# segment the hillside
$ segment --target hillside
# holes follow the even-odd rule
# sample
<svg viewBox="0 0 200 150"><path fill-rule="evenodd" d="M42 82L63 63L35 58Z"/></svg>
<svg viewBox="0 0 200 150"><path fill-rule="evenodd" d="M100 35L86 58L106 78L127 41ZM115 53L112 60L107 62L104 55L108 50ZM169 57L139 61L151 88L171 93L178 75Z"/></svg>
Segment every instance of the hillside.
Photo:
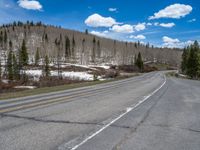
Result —
<svg viewBox="0 0 200 150"><path fill-rule="evenodd" d="M33 61L37 48L40 54L44 59L45 55L49 55L50 62L55 62L58 60L62 60L63 62L67 62L86 65L93 64L114 64L116 65L129 64L133 63L135 54L141 51L142 56L145 61L155 61L168 64L175 66L179 66L181 58L182 51L178 49L158 48L154 48L153 46L140 44L141 43L131 43L113 40L95 36L90 34L64 29L57 27L46 25L41 24L43 23L35 23L29 22L25 23L19 22L15 22L12 24L0 26L0 44L1 58L5 58L7 56L9 49L13 50L16 55L22 44L23 38L26 42L26 45L28 50L29 58L29 63Z"/></svg>

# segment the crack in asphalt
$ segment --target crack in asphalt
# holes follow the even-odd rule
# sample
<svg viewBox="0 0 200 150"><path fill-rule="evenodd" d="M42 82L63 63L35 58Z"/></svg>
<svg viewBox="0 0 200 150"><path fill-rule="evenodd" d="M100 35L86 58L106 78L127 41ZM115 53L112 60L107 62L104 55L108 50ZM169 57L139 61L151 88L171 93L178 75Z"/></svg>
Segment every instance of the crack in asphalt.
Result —
<svg viewBox="0 0 200 150"><path fill-rule="evenodd" d="M54 123L58 124L62 123L63 124L68 124L83 125L89 125L102 126L106 124L104 123L90 122L86 122L72 121L58 120L54 120L42 119L34 117L29 117L16 115L10 114L0 114L1 119L2 118L6 117L10 118L23 119L31 121L33 121L45 123ZM131 127L127 126L111 125L111 127L120 128L127 129L131 129ZM22 123L23 125L27 123ZM2 130L5 131L5 129ZM18 126L13 126L16 127ZM1 127L0 129L1 131Z"/></svg>
<svg viewBox="0 0 200 150"><path fill-rule="evenodd" d="M186 130L192 132L200 133L200 130L196 129L188 128L184 127L176 126L165 124L143 124L146 126L153 126L157 127L166 128L177 129Z"/></svg>
<svg viewBox="0 0 200 150"><path fill-rule="evenodd" d="M150 113L155 106L156 106L158 102L161 98L166 92L168 90L168 86L167 86L164 92L158 97L157 98L156 102L155 100L151 107L147 110L142 119L140 122L137 123L135 127L130 127L131 131L129 133L125 134L125 136L116 144L115 145L112 149L113 150L120 150L120 146L127 140L130 138L133 133L137 131L137 130L144 122L148 117L150 114Z"/></svg>
<svg viewBox="0 0 200 150"><path fill-rule="evenodd" d="M95 123L89 122L75 122L71 121L57 120L49 120L41 119L34 117L28 117L16 115L8 114L0 114L0 116L5 117L15 118L20 119L25 119L27 120L40 122L47 123L58 123L69 124L73 124L88 125L102 125L104 124L97 123L93 122Z"/></svg>

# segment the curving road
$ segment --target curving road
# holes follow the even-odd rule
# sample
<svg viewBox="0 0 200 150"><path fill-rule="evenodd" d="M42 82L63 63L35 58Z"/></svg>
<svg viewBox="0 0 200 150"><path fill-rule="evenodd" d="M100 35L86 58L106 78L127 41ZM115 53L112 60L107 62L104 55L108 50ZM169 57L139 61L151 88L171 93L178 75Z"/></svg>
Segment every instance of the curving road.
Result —
<svg viewBox="0 0 200 150"><path fill-rule="evenodd" d="M144 75L119 81L88 87L40 95L16 99L6 100L0 101L0 150L53 150L57 149L64 150L117 150L167 150L171 149L182 150L199 150L200 146L200 82L196 81L171 78L166 79L162 72L153 72Z"/></svg>

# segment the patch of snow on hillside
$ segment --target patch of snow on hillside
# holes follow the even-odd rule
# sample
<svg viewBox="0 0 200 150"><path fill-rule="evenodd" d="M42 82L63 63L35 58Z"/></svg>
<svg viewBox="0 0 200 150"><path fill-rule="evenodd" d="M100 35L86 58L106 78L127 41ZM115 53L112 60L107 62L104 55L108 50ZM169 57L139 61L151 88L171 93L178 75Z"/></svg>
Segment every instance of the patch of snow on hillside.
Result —
<svg viewBox="0 0 200 150"><path fill-rule="evenodd" d="M93 81L93 75L88 73L89 72L69 72L63 71L62 73L62 77L65 78L69 78L75 80L80 80ZM33 77L35 81L36 80L39 80L39 77L43 76L42 75L42 70L25 70L25 73L29 76ZM51 71L50 74L51 72L51 76L58 76L58 72L56 71ZM99 79L102 77L98 77Z"/></svg>
<svg viewBox="0 0 200 150"><path fill-rule="evenodd" d="M29 76L38 76L36 77L42 76L42 70L25 70L25 74Z"/></svg>
<svg viewBox="0 0 200 150"><path fill-rule="evenodd" d="M33 86L16 86L13 88L18 89L35 89L37 87Z"/></svg>
<svg viewBox="0 0 200 150"><path fill-rule="evenodd" d="M93 75L91 74L86 73L88 72L62 72L62 77L64 78L68 78L76 80L81 80L92 81L93 79ZM51 71L51 75L54 76L58 76L58 73L55 71Z"/></svg>

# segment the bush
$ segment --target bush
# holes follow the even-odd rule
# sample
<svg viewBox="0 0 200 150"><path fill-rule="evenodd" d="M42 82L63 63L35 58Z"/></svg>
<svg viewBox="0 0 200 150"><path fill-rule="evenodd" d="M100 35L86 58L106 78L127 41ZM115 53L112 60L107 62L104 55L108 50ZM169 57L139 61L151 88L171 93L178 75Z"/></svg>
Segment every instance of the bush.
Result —
<svg viewBox="0 0 200 150"><path fill-rule="evenodd" d="M105 78L117 78L115 77L119 76L119 72L114 70L108 70L105 74Z"/></svg>

